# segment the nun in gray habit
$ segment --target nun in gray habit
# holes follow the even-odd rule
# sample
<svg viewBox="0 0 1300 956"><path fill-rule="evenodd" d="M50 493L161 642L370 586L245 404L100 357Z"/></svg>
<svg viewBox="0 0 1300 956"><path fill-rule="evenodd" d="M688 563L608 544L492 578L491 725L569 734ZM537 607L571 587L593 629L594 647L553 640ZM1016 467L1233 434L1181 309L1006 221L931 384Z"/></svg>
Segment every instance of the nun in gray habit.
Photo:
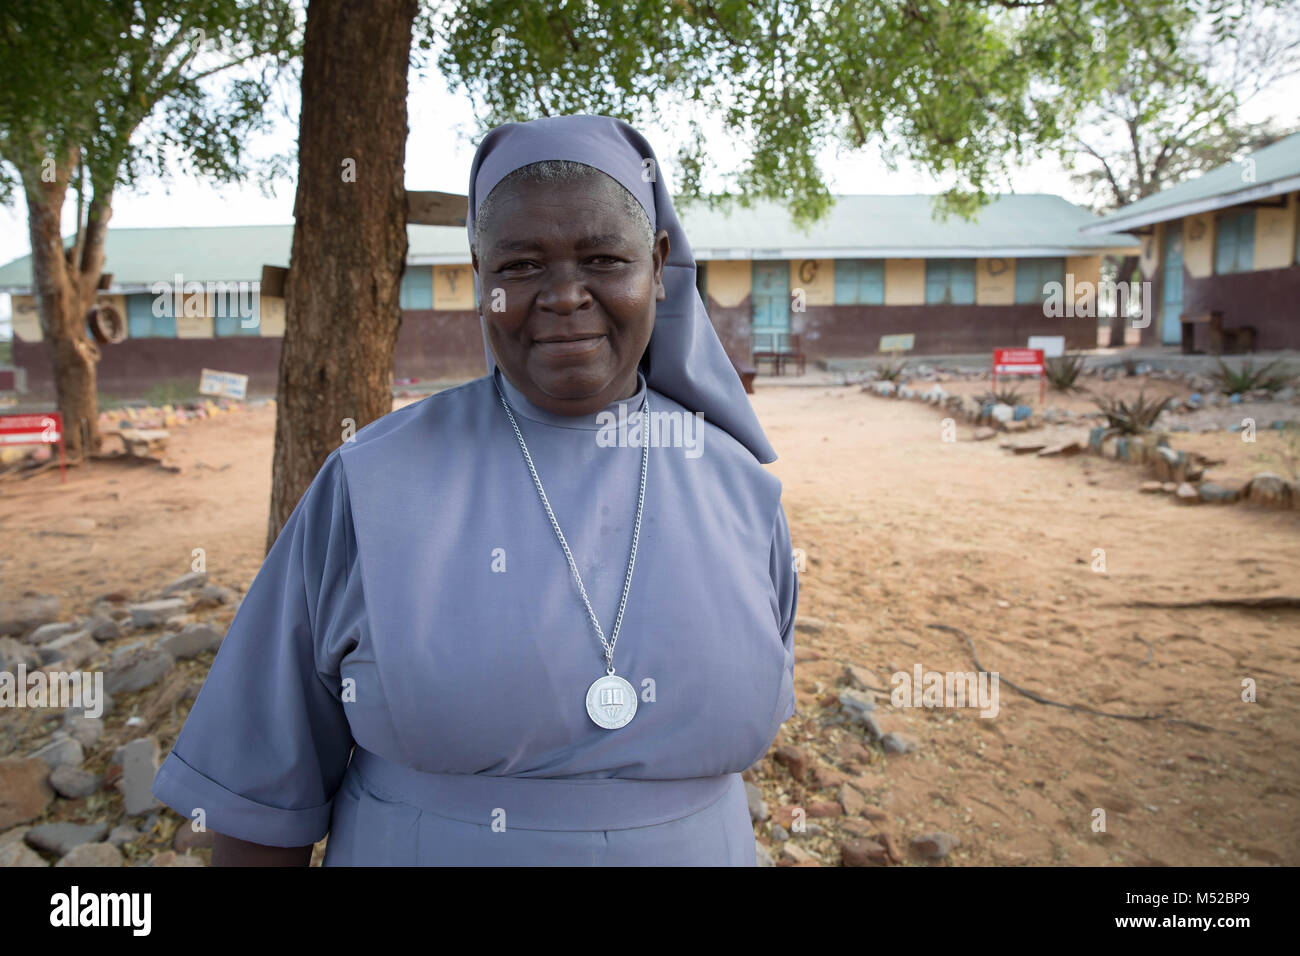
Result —
<svg viewBox="0 0 1300 956"><path fill-rule="evenodd" d="M305 847L328 836L325 865L755 865L755 844L741 773L761 758L794 708L792 638L798 586L779 481L761 466L776 459L696 292L696 264L647 140L620 119L579 114L503 125L489 132L477 150L470 177L468 223L489 374L387 414L330 454L284 527L248 592L152 792L168 805L225 836L267 847Z"/></svg>

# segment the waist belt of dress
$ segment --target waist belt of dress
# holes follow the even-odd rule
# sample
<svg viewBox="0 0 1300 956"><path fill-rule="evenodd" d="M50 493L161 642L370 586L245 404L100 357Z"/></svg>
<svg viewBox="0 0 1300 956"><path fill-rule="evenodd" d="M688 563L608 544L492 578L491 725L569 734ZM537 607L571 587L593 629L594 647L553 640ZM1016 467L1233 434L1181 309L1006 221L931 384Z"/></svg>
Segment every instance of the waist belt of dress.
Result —
<svg viewBox="0 0 1300 956"><path fill-rule="evenodd" d="M358 746L354 749L350 770L359 774L366 789L379 798L413 805L433 814L465 822L489 826L504 813L503 824L508 828L547 830L612 830L655 825L684 817L714 804L738 780L739 774L692 778L645 780L621 778L557 778L428 773L397 764Z"/></svg>

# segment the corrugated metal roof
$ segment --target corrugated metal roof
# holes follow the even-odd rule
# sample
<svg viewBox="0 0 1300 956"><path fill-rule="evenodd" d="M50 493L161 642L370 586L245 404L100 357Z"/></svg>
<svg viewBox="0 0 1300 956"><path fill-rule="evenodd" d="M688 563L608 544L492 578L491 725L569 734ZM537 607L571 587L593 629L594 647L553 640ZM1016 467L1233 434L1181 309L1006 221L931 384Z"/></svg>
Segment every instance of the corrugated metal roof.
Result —
<svg viewBox="0 0 1300 956"><path fill-rule="evenodd" d="M841 195L828 216L806 232L797 229L780 203L760 202L749 208L709 209L701 205L680 209L684 227L698 258L887 257L1057 256L1136 248L1136 241L1125 235L1082 236L1078 229L1098 221L1089 211L1053 194L1024 194L998 197L971 222L954 217L942 221L933 217L933 196ZM143 288L181 273L187 281L252 281L260 278L262 265L288 265L293 225L158 228L109 228L105 271L112 273L116 289ZM468 245L463 227L408 226L408 262L415 264L468 262ZM0 291L27 290L31 284L29 255L0 266Z"/></svg>
<svg viewBox="0 0 1300 956"><path fill-rule="evenodd" d="M1091 228L1132 228L1285 193L1300 188L1300 134L1296 133L1251 154L1246 161L1229 163L1189 180L1137 201L1093 223Z"/></svg>

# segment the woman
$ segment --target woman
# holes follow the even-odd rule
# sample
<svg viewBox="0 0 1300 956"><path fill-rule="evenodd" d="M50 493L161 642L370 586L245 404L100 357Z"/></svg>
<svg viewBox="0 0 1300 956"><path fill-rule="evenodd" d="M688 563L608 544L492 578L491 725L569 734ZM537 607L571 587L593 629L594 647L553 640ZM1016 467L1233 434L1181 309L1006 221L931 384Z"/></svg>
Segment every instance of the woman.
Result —
<svg viewBox="0 0 1300 956"><path fill-rule="evenodd" d="M386 415L330 455L286 524L241 606L178 740L158 773L153 793L188 818L200 810L217 837L213 862L307 864L312 844L329 834L325 864L755 865L755 845L740 772L760 759L794 708L792 635L798 589L778 481L760 466L775 458L698 298L695 264L648 143L626 123L605 116L568 116L500 126L483 138L471 169L468 226L490 374Z"/></svg>

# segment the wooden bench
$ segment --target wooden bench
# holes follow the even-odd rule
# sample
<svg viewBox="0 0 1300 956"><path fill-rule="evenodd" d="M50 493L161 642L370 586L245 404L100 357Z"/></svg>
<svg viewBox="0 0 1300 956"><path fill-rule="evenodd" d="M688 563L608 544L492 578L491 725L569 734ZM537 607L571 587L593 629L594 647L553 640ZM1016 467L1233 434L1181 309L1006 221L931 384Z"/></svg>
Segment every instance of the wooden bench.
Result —
<svg viewBox="0 0 1300 956"><path fill-rule="evenodd" d="M799 374L804 374L806 358L803 352L800 335L786 332L754 332L752 342L752 360L756 367L762 360L770 360L773 365L773 374L783 375L785 364L791 361L795 363Z"/></svg>
<svg viewBox="0 0 1300 956"><path fill-rule="evenodd" d="M1200 313L1182 313L1179 317L1181 328L1181 351L1185 354L1194 354L1194 327L1199 324L1207 324L1208 353L1214 355L1253 352L1255 348L1257 329L1251 325L1227 329L1223 328L1223 312L1212 310Z"/></svg>

